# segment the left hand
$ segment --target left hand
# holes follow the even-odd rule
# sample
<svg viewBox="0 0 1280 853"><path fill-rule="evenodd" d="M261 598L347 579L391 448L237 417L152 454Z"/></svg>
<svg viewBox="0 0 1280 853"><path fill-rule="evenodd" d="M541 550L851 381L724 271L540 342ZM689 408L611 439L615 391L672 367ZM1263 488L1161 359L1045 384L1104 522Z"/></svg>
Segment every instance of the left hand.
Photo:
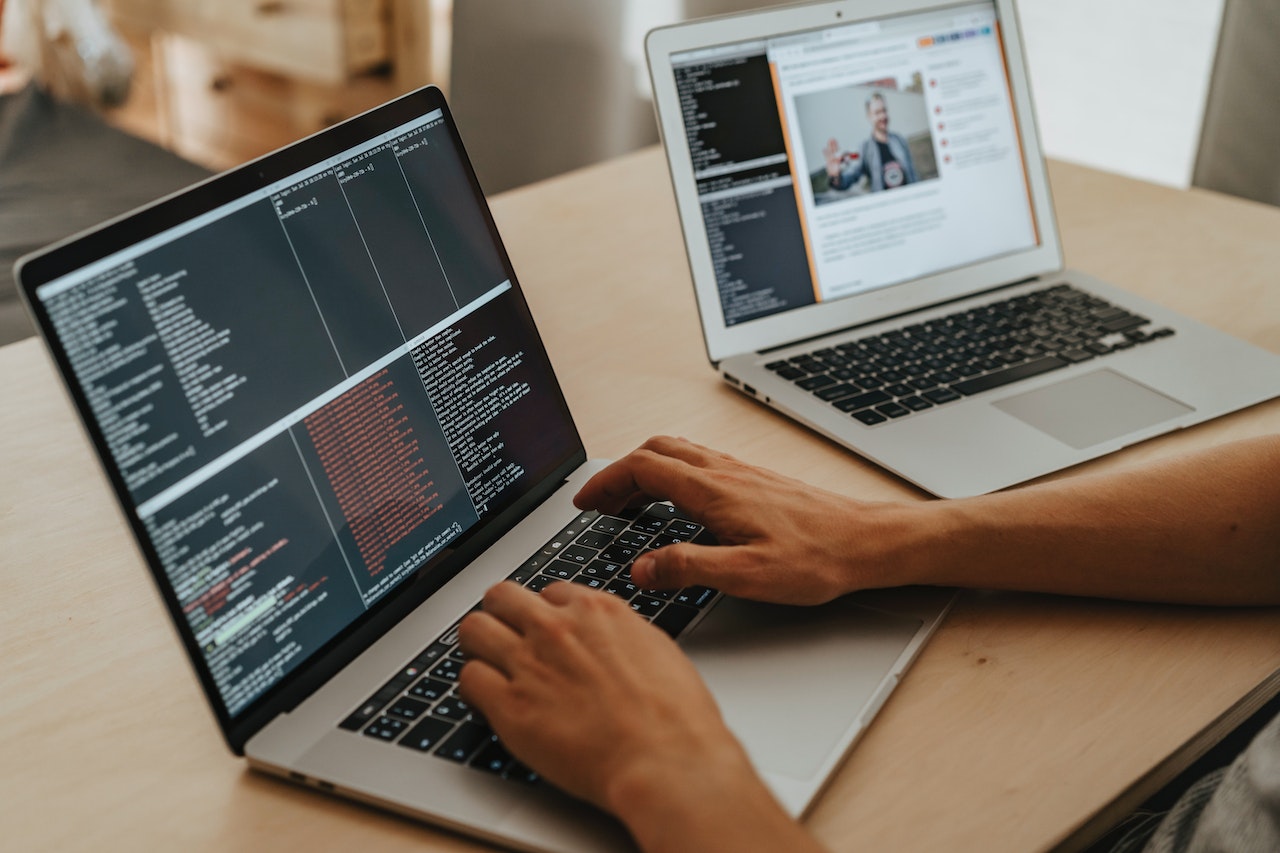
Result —
<svg viewBox="0 0 1280 853"><path fill-rule="evenodd" d="M630 610L625 601L570 583L554 583L538 595L506 581L487 591L482 610L466 616L459 629L460 642L469 659L460 674L460 694L483 714L513 754L562 789L617 815L635 831L654 817L652 804L676 792L694 800L712 784L734 790L743 785L761 786L743 750L725 725L714 701L689 660L669 637Z"/></svg>

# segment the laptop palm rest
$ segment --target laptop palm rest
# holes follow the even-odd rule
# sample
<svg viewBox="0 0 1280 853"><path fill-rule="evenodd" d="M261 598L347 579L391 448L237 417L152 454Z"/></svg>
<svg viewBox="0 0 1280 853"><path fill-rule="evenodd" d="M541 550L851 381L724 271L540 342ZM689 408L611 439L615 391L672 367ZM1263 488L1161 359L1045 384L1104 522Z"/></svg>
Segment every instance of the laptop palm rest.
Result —
<svg viewBox="0 0 1280 853"><path fill-rule="evenodd" d="M789 607L726 598L681 643L715 696L730 728L740 738L759 769L801 781L812 779L873 698L923 624L917 619L859 606L854 598L846 597L819 607Z"/></svg>
<svg viewBox="0 0 1280 853"><path fill-rule="evenodd" d="M1191 407L1136 382L1111 369L1102 369L997 401L994 406L1073 448L1082 449L1132 433L1194 411Z"/></svg>

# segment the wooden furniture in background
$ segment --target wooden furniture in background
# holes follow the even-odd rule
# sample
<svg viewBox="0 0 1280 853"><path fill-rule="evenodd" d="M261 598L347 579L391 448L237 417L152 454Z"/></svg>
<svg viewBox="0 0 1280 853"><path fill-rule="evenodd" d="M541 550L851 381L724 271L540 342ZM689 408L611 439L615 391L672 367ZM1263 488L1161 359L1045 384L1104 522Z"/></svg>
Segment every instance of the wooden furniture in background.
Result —
<svg viewBox="0 0 1280 853"><path fill-rule="evenodd" d="M217 4L195 0L110 0L113 20L132 47L137 64L131 100L107 116L113 123L213 169L230 168L429 82L441 83L447 74L448 38L451 4L442 0L220 0Z"/></svg>

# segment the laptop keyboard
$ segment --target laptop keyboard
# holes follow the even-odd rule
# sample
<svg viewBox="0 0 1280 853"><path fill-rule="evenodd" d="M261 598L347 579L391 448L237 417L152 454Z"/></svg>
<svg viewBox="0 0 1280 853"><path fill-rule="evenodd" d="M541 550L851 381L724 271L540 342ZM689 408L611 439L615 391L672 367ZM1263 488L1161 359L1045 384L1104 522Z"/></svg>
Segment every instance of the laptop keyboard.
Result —
<svg viewBox="0 0 1280 853"><path fill-rule="evenodd" d="M678 590L641 590L631 581L630 565L643 552L681 541L715 544L709 533L668 504L657 503L616 516L585 511L507 577L536 592L555 582L578 583L625 599L636 612L675 638L720 596L716 591L699 585ZM339 724L339 728L525 783L537 784L538 775L512 758L480 715L458 696L455 685L466 657L459 647L456 621Z"/></svg>
<svg viewBox="0 0 1280 853"><path fill-rule="evenodd" d="M1018 381L1173 335L1171 327L1152 328L1149 320L1064 283L1049 288L898 329L766 364L767 368L869 427L927 410Z"/></svg>

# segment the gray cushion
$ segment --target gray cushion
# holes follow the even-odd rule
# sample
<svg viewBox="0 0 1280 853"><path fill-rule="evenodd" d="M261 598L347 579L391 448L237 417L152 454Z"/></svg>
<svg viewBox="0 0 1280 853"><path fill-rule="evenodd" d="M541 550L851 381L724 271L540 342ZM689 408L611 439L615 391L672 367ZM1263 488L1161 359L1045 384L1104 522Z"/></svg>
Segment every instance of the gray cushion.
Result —
<svg viewBox="0 0 1280 853"><path fill-rule="evenodd" d="M13 273L14 262L22 255L208 176L208 171L154 145L110 127L88 110L56 102L33 86L0 98L0 344L34 333L18 302Z"/></svg>

